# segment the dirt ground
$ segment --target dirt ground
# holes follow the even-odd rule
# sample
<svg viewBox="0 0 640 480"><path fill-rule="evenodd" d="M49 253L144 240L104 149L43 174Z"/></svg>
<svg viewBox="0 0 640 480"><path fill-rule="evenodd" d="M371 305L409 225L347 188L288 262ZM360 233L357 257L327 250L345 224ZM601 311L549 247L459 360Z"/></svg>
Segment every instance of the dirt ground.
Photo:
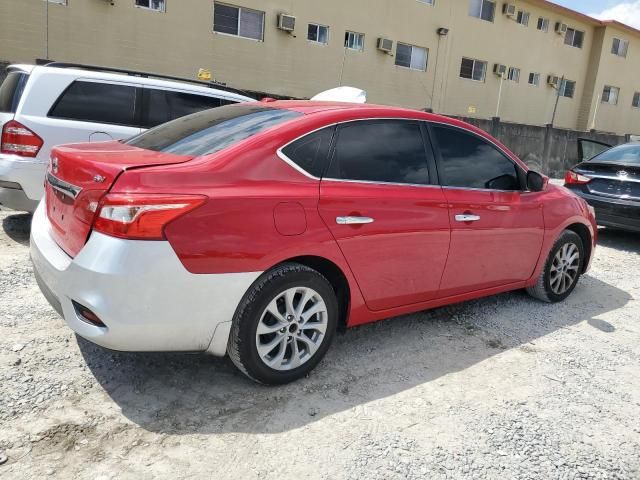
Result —
<svg viewBox="0 0 640 480"><path fill-rule="evenodd" d="M237 372L229 360L197 355L133 354L110 352L77 338L47 304L33 279L28 252L29 216L0 211L0 463L0 479L122 479L185 478L240 479L302 478L309 479L436 479L440 478L501 479L551 478L640 479L640 236L601 229L596 261L570 298L562 304L547 305L516 292L364 326L338 336L326 358L307 379L276 389L256 385Z"/></svg>

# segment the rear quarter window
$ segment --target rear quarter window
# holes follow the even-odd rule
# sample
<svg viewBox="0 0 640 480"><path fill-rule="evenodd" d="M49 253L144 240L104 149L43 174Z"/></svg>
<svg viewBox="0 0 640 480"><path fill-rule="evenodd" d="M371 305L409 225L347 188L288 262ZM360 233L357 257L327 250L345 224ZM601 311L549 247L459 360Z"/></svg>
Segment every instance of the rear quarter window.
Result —
<svg viewBox="0 0 640 480"><path fill-rule="evenodd" d="M78 80L69 86L60 97L49 113L48 117L80 121L129 126L136 126L135 115L135 108L137 88L132 86Z"/></svg>
<svg viewBox="0 0 640 480"><path fill-rule="evenodd" d="M129 139L126 144L140 148L179 155L196 156L212 154L259 133L269 128L301 116L303 114L288 110L267 107L253 103L232 105L203 111L168 122Z"/></svg>
<svg viewBox="0 0 640 480"><path fill-rule="evenodd" d="M10 72L0 87L0 112L5 113L15 113L28 78L28 74L21 72Z"/></svg>

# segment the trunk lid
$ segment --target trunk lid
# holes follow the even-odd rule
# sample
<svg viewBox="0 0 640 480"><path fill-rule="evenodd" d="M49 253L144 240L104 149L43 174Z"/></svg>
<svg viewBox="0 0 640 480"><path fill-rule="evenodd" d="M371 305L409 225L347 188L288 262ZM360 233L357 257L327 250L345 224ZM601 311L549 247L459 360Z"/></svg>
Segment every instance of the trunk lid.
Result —
<svg viewBox="0 0 640 480"><path fill-rule="evenodd" d="M72 258L81 250L88 238L99 201L109 190L120 174L127 170L138 168L183 163L188 161L194 157L155 152L134 147L118 142L98 143L59 146L53 149L45 183L45 194L47 215L52 226L52 235L57 244Z"/></svg>
<svg viewBox="0 0 640 480"><path fill-rule="evenodd" d="M640 165L634 165L621 163L601 162L585 162L573 168L576 172L592 179L586 186L588 193L600 196L632 200L640 200Z"/></svg>

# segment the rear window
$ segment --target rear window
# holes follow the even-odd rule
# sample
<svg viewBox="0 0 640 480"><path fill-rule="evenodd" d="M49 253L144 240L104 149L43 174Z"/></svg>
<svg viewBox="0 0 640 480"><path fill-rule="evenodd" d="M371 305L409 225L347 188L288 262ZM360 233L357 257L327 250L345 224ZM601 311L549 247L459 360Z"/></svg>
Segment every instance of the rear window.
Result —
<svg viewBox="0 0 640 480"><path fill-rule="evenodd" d="M236 102L220 98L193 94L182 92L153 89L146 89L143 111L143 120L142 124L144 128L150 128L172 120L204 110L219 107L230 104L236 103Z"/></svg>
<svg viewBox="0 0 640 480"><path fill-rule="evenodd" d="M598 163L602 162L605 163L609 162L614 163L619 163L635 165L640 165L640 144L625 144L609 149L588 161Z"/></svg>
<svg viewBox="0 0 640 480"><path fill-rule="evenodd" d="M264 130L300 116L301 113L280 109L276 109L250 103L250 104L231 105L204 111L180 118L154 128L132 138L124 143L140 148L179 155L198 156L214 153L259 133Z"/></svg>
<svg viewBox="0 0 640 480"><path fill-rule="evenodd" d="M75 81L60 97L49 113L49 117L80 121L129 126L136 126L135 117L136 88L131 86L114 84L83 81Z"/></svg>
<svg viewBox="0 0 640 480"><path fill-rule="evenodd" d="M5 113L15 113L25 85L28 79L28 74L21 72L10 72L0 87L0 112Z"/></svg>

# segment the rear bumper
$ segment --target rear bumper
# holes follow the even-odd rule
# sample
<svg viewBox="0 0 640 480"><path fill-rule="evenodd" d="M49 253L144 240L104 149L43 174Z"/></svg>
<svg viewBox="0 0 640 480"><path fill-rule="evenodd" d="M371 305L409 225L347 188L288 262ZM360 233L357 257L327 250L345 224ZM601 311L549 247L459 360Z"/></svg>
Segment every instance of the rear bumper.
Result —
<svg viewBox="0 0 640 480"><path fill-rule="evenodd" d="M65 320L71 329L83 337L106 348L122 351L204 351L221 356L225 354L232 318L242 297L261 272L208 275L196 275L186 271L168 242L160 241L134 241L118 239L94 232L80 253L73 260L55 243L50 234L50 225L42 202L35 212L31 232L31 257L38 282L44 295ZM107 327L98 327L83 320L77 313L71 301L79 303L96 314Z"/></svg>
<svg viewBox="0 0 640 480"><path fill-rule="evenodd" d="M9 188L0 188L0 203L4 206L11 209L21 211L34 211L37 205L38 201L42 198L44 190L44 177L47 165L37 159L27 159L14 155L0 154L0 182L7 182L14 185Z"/></svg>
<svg viewBox="0 0 640 480"><path fill-rule="evenodd" d="M611 227L640 232L640 202L627 200L610 198L610 199L599 196L588 194L578 190L571 190L594 207L596 214L596 220L598 225Z"/></svg>

